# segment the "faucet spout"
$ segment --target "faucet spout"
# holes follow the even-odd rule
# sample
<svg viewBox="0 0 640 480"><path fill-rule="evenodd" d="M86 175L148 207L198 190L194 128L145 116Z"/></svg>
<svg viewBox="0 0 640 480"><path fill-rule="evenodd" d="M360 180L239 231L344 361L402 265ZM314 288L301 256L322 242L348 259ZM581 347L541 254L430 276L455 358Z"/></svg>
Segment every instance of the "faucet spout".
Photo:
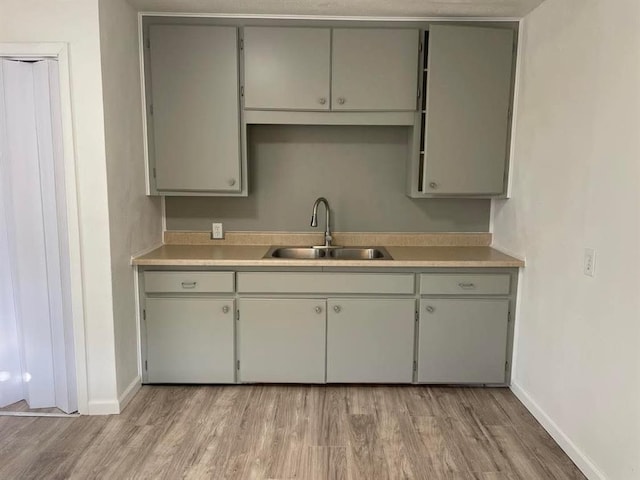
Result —
<svg viewBox="0 0 640 480"><path fill-rule="evenodd" d="M326 223L324 236L325 240L325 247L331 247L332 237L330 227L330 208L327 199L323 197L319 197L315 202L313 206L313 210L310 225L313 227L317 227L317 214L318 206L322 203L324 204L326 213Z"/></svg>

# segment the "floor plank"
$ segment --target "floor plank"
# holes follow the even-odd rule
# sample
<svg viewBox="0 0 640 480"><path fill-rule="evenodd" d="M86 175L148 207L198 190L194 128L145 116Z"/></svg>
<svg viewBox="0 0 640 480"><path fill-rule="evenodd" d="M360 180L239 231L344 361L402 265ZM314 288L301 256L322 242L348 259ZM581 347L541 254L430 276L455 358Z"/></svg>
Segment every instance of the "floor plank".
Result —
<svg viewBox="0 0 640 480"><path fill-rule="evenodd" d="M106 417L44 418L0 417L0 478L107 479L166 479L277 480L372 479L485 480L552 479L581 480L585 478L559 447L508 389L496 389L413 386L361 386L242 385L238 386L144 386L121 415Z"/></svg>

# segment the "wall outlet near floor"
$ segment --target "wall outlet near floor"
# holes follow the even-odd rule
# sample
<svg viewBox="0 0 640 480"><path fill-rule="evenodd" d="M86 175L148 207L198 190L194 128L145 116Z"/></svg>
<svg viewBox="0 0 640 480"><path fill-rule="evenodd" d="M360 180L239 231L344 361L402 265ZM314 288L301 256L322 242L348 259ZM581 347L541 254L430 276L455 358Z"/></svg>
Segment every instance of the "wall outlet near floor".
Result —
<svg viewBox="0 0 640 480"><path fill-rule="evenodd" d="M585 248L584 253L584 275L594 277L595 275L595 269L596 253L594 249L589 248Z"/></svg>
<svg viewBox="0 0 640 480"><path fill-rule="evenodd" d="M211 236L212 239L223 239L224 237L223 224L221 223L212 223L212 227Z"/></svg>

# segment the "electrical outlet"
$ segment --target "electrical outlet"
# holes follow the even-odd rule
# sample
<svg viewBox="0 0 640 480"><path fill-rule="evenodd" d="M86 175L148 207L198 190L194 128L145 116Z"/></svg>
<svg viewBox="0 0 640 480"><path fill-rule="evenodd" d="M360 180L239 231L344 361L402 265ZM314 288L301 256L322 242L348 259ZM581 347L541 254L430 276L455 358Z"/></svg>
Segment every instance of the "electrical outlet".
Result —
<svg viewBox="0 0 640 480"><path fill-rule="evenodd" d="M222 239L224 238L223 225L222 223L212 223L212 233L211 238L214 239Z"/></svg>
<svg viewBox="0 0 640 480"><path fill-rule="evenodd" d="M595 269L596 253L594 249L589 248L585 248L584 255L584 275L594 277L595 275Z"/></svg>

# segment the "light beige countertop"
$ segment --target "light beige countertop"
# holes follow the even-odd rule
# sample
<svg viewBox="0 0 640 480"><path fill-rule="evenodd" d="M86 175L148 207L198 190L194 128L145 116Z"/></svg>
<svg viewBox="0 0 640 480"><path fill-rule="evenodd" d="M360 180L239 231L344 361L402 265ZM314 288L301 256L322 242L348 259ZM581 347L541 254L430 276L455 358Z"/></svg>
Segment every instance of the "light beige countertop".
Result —
<svg viewBox="0 0 640 480"><path fill-rule="evenodd" d="M370 267L374 268L401 267L524 267L524 262L488 246L406 246L374 245L385 247L392 257L392 260L336 260L322 259L310 260L263 258L271 246L257 245L187 245L172 244L162 246L148 253L132 258L132 264L142 266L204 266L247 267Z"/></svg>

